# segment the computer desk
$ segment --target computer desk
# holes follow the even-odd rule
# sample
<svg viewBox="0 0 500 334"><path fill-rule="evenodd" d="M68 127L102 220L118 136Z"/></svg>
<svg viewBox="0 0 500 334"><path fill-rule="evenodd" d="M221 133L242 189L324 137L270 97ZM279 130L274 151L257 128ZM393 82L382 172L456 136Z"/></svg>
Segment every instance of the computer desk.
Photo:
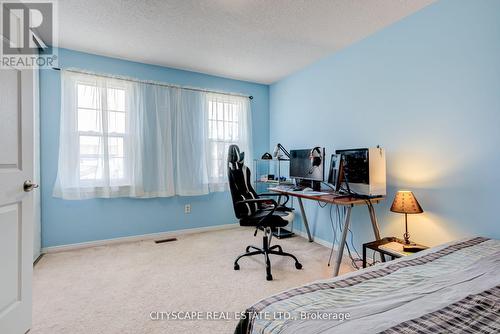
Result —
<svg viewBox="0 0 500 334"><path fill-rule="evenodd" d="M275 187L271 187L267 190L274 192L298 198L298 201L302 217L303 223L307 233L309 241L313 241L309 228L307 217L303 205L302 199L306 199L336 205L348 207L343 224L342 236L340 246L338 251L334 268L334 277L338 275L350 224L351 211L354 206L366 205L368 209L373 230L375 239L380 240L380 234L376 214L374 208L367 203L368 200L351 197L339 197L333 193L324 195L308 195L307 192L294 191L282 188ZM376 204L385 199L385 197L377 197L369 199L372 204ZM330 191L321 191L325 193Z"/></svg>

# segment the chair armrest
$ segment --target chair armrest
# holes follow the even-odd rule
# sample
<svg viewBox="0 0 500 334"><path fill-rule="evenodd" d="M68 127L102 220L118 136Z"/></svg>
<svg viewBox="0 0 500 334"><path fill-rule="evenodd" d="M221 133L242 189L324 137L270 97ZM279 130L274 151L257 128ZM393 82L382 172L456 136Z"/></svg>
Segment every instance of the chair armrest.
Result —
<svg viewBox="0 0 500 334"><path fill-rule="evenodd" d="M258 203L263 204L265 203L274 205L276 208L278 205L274 199L259 198L257 199L249 199L236 202L235 204L241 204Z"/></svg>
<svg viewBox="0 0 500 334"><path fill-rule="evenodd" d="M263 194L258 194L259 197L266 197L277 196L278 198L278 203L279 203L282 196L283 198L284 196L285 200L282 204L279 205L284 206L288 203L289 199L289 195L288 194L278 193L261 193Z"/></svg>
<svg viewBox="0 0 500 334"><path fill-rule="evenodd" d="M267 217L273 215L278 206L277 202L273 199L270 199L261 198L257 199L249 199L236 202L235 204L241 204L256 203L260 203L262 204L267 203L272 205L272 209L263 217L257 222L256 227L257 228L262 225L262 223L265 219Z"/></svg>

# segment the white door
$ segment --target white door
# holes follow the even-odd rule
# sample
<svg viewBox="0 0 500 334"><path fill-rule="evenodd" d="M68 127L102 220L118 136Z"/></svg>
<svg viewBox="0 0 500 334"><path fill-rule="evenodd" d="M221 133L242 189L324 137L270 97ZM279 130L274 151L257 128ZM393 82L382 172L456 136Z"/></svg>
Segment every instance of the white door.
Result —
<svg viewBox="0 0 500 334"><path fill-rule="evenodd" d="M34 113L35 71L29 70L0 69L0 334L24 334L31 326L33 234L33 198L32 187L25 187L26 181L33 180L34 157L33 152L33 121Z"/></svg>

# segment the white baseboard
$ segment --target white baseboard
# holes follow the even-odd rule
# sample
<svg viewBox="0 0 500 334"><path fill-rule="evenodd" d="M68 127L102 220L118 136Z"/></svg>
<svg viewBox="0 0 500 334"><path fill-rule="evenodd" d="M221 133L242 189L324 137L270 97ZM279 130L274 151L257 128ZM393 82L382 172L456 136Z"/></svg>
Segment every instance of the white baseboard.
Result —
<svg viewBox="0 0 500 334"><path fill-rule="evenodd" d="M332 246L332 242L313 236L313 242L317 243L328 248L331 248ZM303 238L308 239L308 236L306 232L297 229L293 231L295 234ZM338 250L338 246L336 245L334 245L334 249L335 251Z"/></svg>
<svg viewBox="0 0 500 334"><path fill-rule="evenodd" d="M235 228L241 226L237 223L232 224L227 224L204 227L185 229L180 230L163 232L139 235L107 239L86 242L71 244L57 246L45 247L40 250L42 254L59 252L87 248L122 243L135 242L139 241L161 239L190 234L204 232L229 229Z"/></svg>
<svg viewBox="0 0 500 334"><path fill-rule="evenodd" d="M178 230L131 236L107 239L71 244L57 246L45 247L41 249L41 254L61 252L78 249L94 247L113 244L151 240L162 239L182 235L204 232L235 228L241 225L237 223L232 224L227 224L196 228ZM314 236L312 241L328 248L332 248L332 243L323 239ZM305 239L308 239L307 232L299 230L294 230L295 234ZM338 245L334 245L334 250L338 249Z"/></svg>
<svg viewBox="0 0 500 334"><path fill-rule="evenodd" d="M313 237L313 242L314 242L330 249L332 248L332 242L319 238L315 236L311 236ZM308 240L308 237L307 232L303 231L296 229L298 230L294 230L294 233L300 237L304 238L304 239ZM349 259L349 258L344 251L342 263L343 262L348 263ZM333 248L336 253L339 250L338 245L333 245ZM336 255L332 256L332 261L336 261ZM332 267L333 269L333 265L332 263Z"/></svg>

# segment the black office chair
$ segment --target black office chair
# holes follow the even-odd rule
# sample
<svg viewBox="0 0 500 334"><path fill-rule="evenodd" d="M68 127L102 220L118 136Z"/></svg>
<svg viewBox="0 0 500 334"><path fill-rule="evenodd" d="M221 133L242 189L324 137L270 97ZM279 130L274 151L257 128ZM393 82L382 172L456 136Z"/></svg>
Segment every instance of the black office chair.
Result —
<svg viewBox="0 0 500 334"><path fill-rule="evenodd" d="M296 268L301 270L302 266L294 255L283 252L282 247L278 245L270 246L272 235L272 230L288 225L289 222L293 221L293 210L284 206L288 200L288 196L273 193L257 195L251 184L251 176L250 171L244 164L244 152L241 153L237 145L230 145L228 152L228 175L229 183L235 214L239 220L241 226L256 226L254 237L260 229L264 232L262 249L252 245L246 246L246 252L238 257L234 263L234 269L239 271L240 267L238 261L243 257L261 254L265 256L267 280L272 280L271 267L269 256L270 254L290 257L294 259ZM280 205L281 197L285 197L285 202ZM277 196L277 201L271 198L264 197Z"/></svg>

